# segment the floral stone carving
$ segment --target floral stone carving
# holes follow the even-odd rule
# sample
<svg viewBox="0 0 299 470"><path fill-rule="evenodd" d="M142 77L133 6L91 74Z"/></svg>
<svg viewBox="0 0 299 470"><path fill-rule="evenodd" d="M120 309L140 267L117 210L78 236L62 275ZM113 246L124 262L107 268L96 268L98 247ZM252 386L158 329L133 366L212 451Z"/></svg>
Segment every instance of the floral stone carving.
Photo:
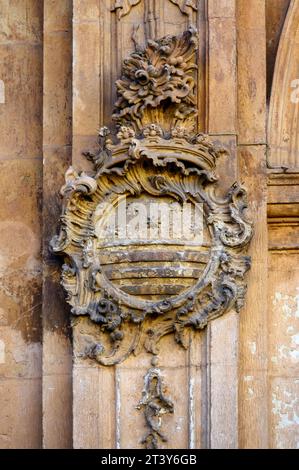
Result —
<svg viewBox="0 0 299 470"><path fill-rule="evenodd" d="M197 42L196 30L191 26L186 32L179 36L167 36L159 40L149 40L147 46L144 50L137 49L129 58L124 61L122 77L116 83L119 98L116 103L116 111L113 117L118 124L131 126L137 131L141 132L144 126L153 123L161 125L163 129L169 131L171 127L179 126L183 123L186 130L194 127L194 118L197 114L196 105L194 71L197 67L194 61Z"/></svg>
<svg viewBox="0 0 299 470"><path fill-rule="evenodd" d="M145 50L137 50L124 62L122 78L117 82L118 96L114 117L120 128L116 137L111 136L107 128L100 129L98 153L85 155L93 162L93 171L77 173L72 167L66 172L66 182L61 191L63 202L60 232L51 241L52 251L63 256L62 280L73 317L88 317L95 326L82 353L104 365L113 365L144 348L152 354L157 354L160 340L164 335L173 334L177 342L188 348L187 336L189 328L204 329L208 322L234 307L238 312L243 305L246 288L244 277L250 266L250 258L243 253L252 235L252 226L243 215L246 204L246 191L237 182L229 189L225 197L217 197L217 177L215 173L217 161L223 150L214 145L207 135L194 133L196 109L194 73L195 66L196 32L192 27L183 34L149 42ZM184 229L188 221L193 238L188 236L178 236L178 226ZM158 428L150 437L154 441L159 433ZM167 217L159 213L171 207ZM169 229L171 236L165 232L165 227ZM151 212L154 205L158 212Z"/></svg>

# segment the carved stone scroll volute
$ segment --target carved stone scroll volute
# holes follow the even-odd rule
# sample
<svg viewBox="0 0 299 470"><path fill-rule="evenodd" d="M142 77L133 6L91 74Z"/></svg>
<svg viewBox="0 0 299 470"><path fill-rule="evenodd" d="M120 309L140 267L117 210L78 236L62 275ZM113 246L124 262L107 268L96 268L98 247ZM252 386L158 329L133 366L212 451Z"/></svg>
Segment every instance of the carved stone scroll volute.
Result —
<svg viewBox="0 0 299 470"><path fill-rule="evenodd" d="M214 145L207 135L194 133L196 112L194 69L197 38L196 31L192 27L181 35L148 42L145 50L137 50L124 62L122 78L117 82L118 97L113 118L120 128L115 138L106 127L99 132L99 150L96 154L86 153L87 158L93 162L93 172L79 174L70 168L66 175L66 183L61 192L64 201L60 232L51 242L52 251L63 256L62 283L66 291L73 318L87 316L97 327L87 337L80 354L107 366L119 363L143 348L154 355L158 354L159 342L164 335L173 334L178 343L187 348L186 332L190 329L204 329L209 321L234 308L239 311L243 304L246 288L244 277L250 266L250 258L243 253L252 235L252 227L243 215L246 204L246 190L236 182L223 198L217 197L217 177L215 173L217 161L223 150ZM172 236L165 236L165 218L153 215L150 210L154 205L159 210L169 208L168 227ZM178 232L178 225L184 226L187 219L193 237ZM155 444L160 431L149 433L151 443Z"/></svg>
<svg viewBox="0 0 299 470"><path fill-rule="evenodd" d="M112 11L117 11L118 20L125 16L130 12L131 8L139 4L142 0L116 0ZM168 0L172 3L178 6L178 7L183 14L190 16L192 12L197 10L196 0ZM144 0L154 6L157 0Z"/></svg>

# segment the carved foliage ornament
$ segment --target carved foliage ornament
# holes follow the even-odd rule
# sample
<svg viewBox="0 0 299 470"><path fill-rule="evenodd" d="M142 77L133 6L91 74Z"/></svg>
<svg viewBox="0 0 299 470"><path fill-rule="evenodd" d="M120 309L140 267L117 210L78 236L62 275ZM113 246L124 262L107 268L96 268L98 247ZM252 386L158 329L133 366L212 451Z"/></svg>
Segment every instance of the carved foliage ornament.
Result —
<svg viewBox="0 0 299 470"><path fill-rule="evenodd" d="M104 365L111 365L121 362L130 354L143 348L157 355L159 339L171 333L182 346L188 347L188 330L203 329L209 321L234 308L239 311L243 304L246 288L244 276L250 265L250 258L243 253L252 235L252 225L245 219L246 197L245 189L235 182L224 198L217 196L216 162L223 150L214 145L206 135L192 133L196 111L195 106L193 71L197 32L191 28L182 35L149 42L145 50L135 52L124 62L122 78L117 82L118 96L114 117L120 126L114 142L107 128L100 129L99 140L100 148L96 154L86 153L94 167L93 173L79 173L71 168L66 172L66 183L61 192L64 201L60 232L51 242L52 250L64 256L62 282L74 317L88 317L96 326L94 336L84 353ZM194 238L175 236L182 221L184 226L187 219L196 232ZM173 405L164 397L157 384L154 398L170 412ZM156 427L147 410L146 419L151 421L151 433L146 439L154 443L160 435L160 429ZM147 392L141 405L149 411L151 401ZM153 379L156 372L152 370L147 381L149 389ZM162 210L172 208L171 217L166 217ZM152 207L159 208L158 213L151 214ZM186 219L181 219L184 207Z"/></svg>
<svg viewBox="0 0 299 470"><path fill-rule="evenodd" d="M186 32L179 36L167 36L159 40L149 40L145 49L133 52L129 58L124 61L121 79L116 82L118 94L114 119L119 125L132 126L135 131L140 132L150 123L160 124L163 129L168 131L172 128L183 125L186 131L194 129L194 118L197 113L196 104L194 72L197 68L194 62L194 54L197 44L197 36L194 28L190 27Z"/></svg>
<svg viewBox="0 0 299 470"><path fill-rule="evenodd" d="M141 2L141 0L116 0L112 11L117 11L118 18L119 20L130 12L131 8ZM170 2L178 6L181 12L186 15L191 16L192 10L196 11L197 9L196 4L196 0L170 0ZM152 3L156 1L155 0L144 0Z"/></svg>
<svg viewBox="0 0 299 470"><path fill-rule="evenodd" d="M143 409L146 423L148 428L148 432L141 441L147 449L154 449L159 448L160 442L167 442L167 438L162 431L162 417L166 414L170 414L174 412L174 405L170 398L165 395L164 388L163 378L158 367L158 362L157 358L152 358L152 366L148 371L144 378L144 389L142 394L142 398L138 404L137 409Z"/></svg>

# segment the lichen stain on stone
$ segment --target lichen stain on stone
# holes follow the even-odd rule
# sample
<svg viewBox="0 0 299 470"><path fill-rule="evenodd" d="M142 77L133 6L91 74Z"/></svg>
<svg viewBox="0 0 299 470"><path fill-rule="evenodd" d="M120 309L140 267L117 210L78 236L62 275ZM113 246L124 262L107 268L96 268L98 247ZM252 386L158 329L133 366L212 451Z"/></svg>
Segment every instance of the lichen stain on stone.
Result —
<svg viewBox="0 0 299 470"><path fill-rule="evenodd" d="M36 269L40 269L40 242L39 238L26 224L12 220L0 221L0 234L2 245L1 244L0 267L1 270L5 270L9 268L14 269L23 269L27 262L32 265Z"/></svg>
<svg viewBox="0 0 299 470"><path fill-rule="evenodd" d="M278 354L278 359L290 359L296 362L298 362L299 360L299 350L294 349L294 348L283 345L281 345L281 344L277 346Z"/></svg>
<svg viewBox="0 0 299 470"><path fill-rule="evenodd" d="M272 303L274 307L276 307L280 308L283 315L287 318L299 318L299 292L298 294L293 296L291 295L283 294L279 292L276 292L272 300ZM299 287L295 290L299 291Z"/></svg>
<svg viewBox="0 0 299 470"><path fill-rule="evenodd" d="M246 384L245 390L246 390L247 399L250 400L254 399L256 396L254 388L254 376L250 375L245 375L243 378L243 379Z"/></svg>
<svg viewBox="0 0 299 470"><path fill-rule="evenodd" d="M32 229L22 222L8 219L0 222L0 234L2 245L0 260L0 286L1 290L0 297L1 308L0 317L0 326L7 326L21 332L23 340L27 343L39 343L41 340L41 284L42 286L40 251L41 251L39 235L34 233Z"/></svg>
<svg viewBox="0 0 299 470"><path fill-rule="evenodd" d="M254 377L250 375L246 376L244 376L244 381L246 382L250 382L254 380Z"/></svg>
<svg viewBox="0 0 299 470"><path fill-rule="evenodd" d="M276 292L272 299L272 304L276 313L278 320L274 325L276 330L280 329L281 333L278 340L275 345L275 353L271 358L271 362L275 364L288 361L293 364L297 364L299 361L299 325L298 321L299 317L299 294L291 295L279 292ZM286 339L282 343L282 337Z"/></svg>
<svg viewBox="0 0 299 470"><path fill-rule="evenodd" d="M252 355L255 355L257 350L257 347L256 342L252 341L248 341L248 346L250 351Z"/></svg>
<svg viewBox="0 0 299 470"><path fill-rule="evenodd" d="M44 328L49 331L62 333L61 334L71 339L72 335L72 331L70 325L70 308L64 300L64 294L63 289L60 284L60 274L54 265L53 267L49 269L48 274L44 279L44 291L43 306L45 312L44 319Z"/></svg>
<svg viewBox="0 0 299 470"><path fill-rule="evenodd" d="M10 327L20 332L24 341L28 343L39 343L41 340L41 282L40 275L37 277L27 277L25 270L20 277L15 277L15 273L8 272L6 276L0 279L0 284L2 292L0 297L4 314L1 317L1 325Z"/></svg>
<svg viewBox="0 0 299 470"><path fill-rule="evenodd" d="M275 436L277 448L287 448L286 442L287 444L290 433L295 440L299 439L299 397L295 389L287 388L287 384L281 386L277 385L272 393L272 413L275 417L275 424L276 434Z"/></svg>

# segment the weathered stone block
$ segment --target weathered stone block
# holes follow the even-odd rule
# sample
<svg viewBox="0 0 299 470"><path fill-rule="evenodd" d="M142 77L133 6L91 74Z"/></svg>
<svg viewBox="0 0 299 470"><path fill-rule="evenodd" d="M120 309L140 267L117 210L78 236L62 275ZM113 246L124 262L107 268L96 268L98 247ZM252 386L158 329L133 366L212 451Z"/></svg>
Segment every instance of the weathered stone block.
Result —
<svg viewBox="0 0 299 470"><path fill-rule="evenodd" d="M42 79L41 75L42 67L42 49L40 45L30 45L22 43L14 45L13 44L5 45L0 43L1 78L4 82L5 86L5 104L0 105L0 138L1 144L0 155L0 159L32 157L41 157L42 153Z"/></svg>
<svg viewBox="0 0 299 470"><path fill-rule="evenodd" d="M3 0L1 4L0 31L0 43L4 43L12 41L41 42L42 37L42 25L43 3L39 0Z"/></svg>

